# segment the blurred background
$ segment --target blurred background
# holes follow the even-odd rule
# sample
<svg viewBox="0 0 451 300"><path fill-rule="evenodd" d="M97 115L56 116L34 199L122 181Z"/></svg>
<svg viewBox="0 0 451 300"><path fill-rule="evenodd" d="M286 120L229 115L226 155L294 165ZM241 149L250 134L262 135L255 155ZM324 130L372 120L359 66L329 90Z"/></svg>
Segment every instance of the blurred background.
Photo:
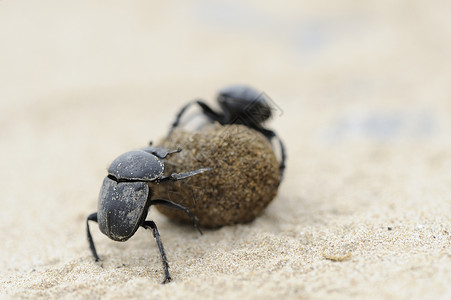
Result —
<svg viewBox="0 0 451 300"><path fill-rule="evenodd" d="M267 127L275 129L286 143L288 154L286 179L270 212L283 231L283 220L307 220L310 213L365 211L375 205L368 200L390 194L392 208L409 208L415 200L399 201L401 193L424 196L431 195L429 188L440 195L450 183L451 35L451 1L374 0L306 1L188 1L58 1L54 0L26 1L2 0L0 4L0 227L2 234L0 268L13 272L52 262L88 256L84 228L85 217L96 209L97 195L108 164L118 155L164 136L178 109L189 100L200 97L215 107L215 93L220 87L235 83L249 84L267 93L280 109ZM345 190L348 182L366 191L353 201L353 189ZM437 211L449 210L449 201L436 204ZM425 175L430 184L422 190Z"/></svg>

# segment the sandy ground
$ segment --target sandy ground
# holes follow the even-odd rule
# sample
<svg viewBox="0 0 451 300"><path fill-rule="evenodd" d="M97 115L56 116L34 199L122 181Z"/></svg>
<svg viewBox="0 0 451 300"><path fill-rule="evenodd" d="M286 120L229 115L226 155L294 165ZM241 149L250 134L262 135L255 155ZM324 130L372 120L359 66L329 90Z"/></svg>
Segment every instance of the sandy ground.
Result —
<svg viewBox="0 0 451 300"><path fill-rule="evenodd" d="M116 299L121 298L169 299L451 299L451 289L451 26L450 1L296 1L261 5L261 1L192 1L188 4L170 1L25 1L0 0L0 231L3 235L0 250L0 294L6 298ZM163 286L160 257L151 233L141 230L125 244L111 241L92 226L103 268L94 263L85 236L85 217L96 210L99 189L109 163L118 155L164 136L178 108L193 97L203 97L213 105L216 89L231 83L247 83L264 90L274 101L276 114L268 126L275 129L285 141L288 151L286 177L276 198L261 217L249 224L206 230L202 237L191 227L172 223L152 209L149 216L158 224L167 252L174 282Z"/></svg>

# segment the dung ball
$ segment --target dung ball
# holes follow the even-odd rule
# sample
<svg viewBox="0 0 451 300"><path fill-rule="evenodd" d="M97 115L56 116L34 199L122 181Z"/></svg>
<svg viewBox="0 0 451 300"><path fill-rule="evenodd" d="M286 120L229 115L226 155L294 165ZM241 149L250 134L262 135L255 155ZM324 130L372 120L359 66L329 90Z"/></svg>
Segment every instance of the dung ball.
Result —
<svg viewBox="0 0 451 300"><path fill-rule="evenodd" d="M165 160L165 174L179 173L207 167L212 170L179 181L162 183L153 185L153 198L164 198L189 208L195 215L202 226L212 228L235 224L248 222L259 216L262 212L275 197L281 180L278 161L271 144L266 137L259 132L242 125L221 125L216 123L208 125L197 131L190 132L179 129L174 130L170 137L160 142L159 146L171 149L182 148L182 152L168 156ZM177 221L188 222L193 222L184 212L161 206L157 206L158 210L169 218Z"/></svg>

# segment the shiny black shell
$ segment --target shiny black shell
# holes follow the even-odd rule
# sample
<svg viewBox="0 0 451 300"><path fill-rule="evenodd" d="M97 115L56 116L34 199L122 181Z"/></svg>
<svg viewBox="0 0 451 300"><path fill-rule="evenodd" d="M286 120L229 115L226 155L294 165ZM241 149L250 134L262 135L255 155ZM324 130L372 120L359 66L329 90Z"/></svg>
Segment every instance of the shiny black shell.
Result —
<svg viewBox="0 0 451 300"><path fill-rule="evenodd" d="M246 85L231 85L220 90L217 96L217 100L227 119L226 122L235 121L234 118L243 119L254 122L257 124L261 123L271 117L270 98L264 93ZM240 123L238 119L238 123Z"/></svg>
<svg viewBox="0 0 451 300"><path fill-rule="evenodd" d="M98 222L101 232L113 240L118 241L125 241L133 235L147 215L147 203L149 192L149 187L147 182L138 181L132 182L118 182L106 177L103 182L99 197L98 208Z"/></svg>
<svg viewBox="0 0 451 300"><path fill-rule="evenodd" d="M108 169L108 174L119 180L152 181L162 176L164 169L164 164L159 158L152 154L142 150L134 150L122 154L113 161Z"/></svg>

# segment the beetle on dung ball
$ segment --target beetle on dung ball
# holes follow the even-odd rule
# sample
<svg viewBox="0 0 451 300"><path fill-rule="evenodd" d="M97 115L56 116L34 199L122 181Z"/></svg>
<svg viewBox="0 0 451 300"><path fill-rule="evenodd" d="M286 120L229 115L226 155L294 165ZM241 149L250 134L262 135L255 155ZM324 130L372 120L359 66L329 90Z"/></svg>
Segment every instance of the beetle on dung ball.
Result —
<svg viewBox="0 0 451 300"><path fill-rule="evenodd" d="M145 148L124 153L115 159L109 167L100 192L97 212L90 214L87 219L87 237L92 254L97 262L99 259L89 227L89 221L97 222L101 232L113 240L124 242L134 235L139 227L152 230L163 262L164 277L163 284L171 281L167 257L156 224L152 221L146 219L150 206L156 205L159 211L171 219L186 222L192 222L202 235L199 225L211 228L249 222L259 216L276 195L285 170L286 154L284 144L275 132L264 127L263 123L271 117L270 98L247 85L233 85L218 91L217 100L222 110L218 113L212 109L202 100L196 100L188 103L181 109L172 125L166 138L161 141L157 147L151 145ZM210 121L193 132L183 130L179 125L182 117L192 104L200 106L202 114ZM277 159L271 142L274 138L278 140L280 159ZM165 170L172 175L164 175ZM208 176L200 174L208 171ZM191 182L184 181L189 177ZM194 171L183 172L187 169Z"/></svg>
<svg viewBox="0 0 451 300"><path fill-rule="evenodd" d="M152 185L181 180L211 170L207 168L200 168L196 170L182 173L174 173L168 176L163 175L165 165L163 161L168 155L181 152L182 148L172 151L167 149L149 146L145 148L124 153L114 160L108 169L108 176L104 179L99 198L98 207L98 212L90 214L87 219L87 234L89 245L95 260L100 261L90 232L89 221L97 222L101 231L112 240L124 242L134 235L139 227L152 230L160 252L163 264L164 274L164 283L170 282L171 278L167 259L157 226L153 221L146 219L149 208L153 205L160 205L183 211L191 218L196 228L201 232L194 214L187 208L181 205L165 199L152 199Z"/></svg>

